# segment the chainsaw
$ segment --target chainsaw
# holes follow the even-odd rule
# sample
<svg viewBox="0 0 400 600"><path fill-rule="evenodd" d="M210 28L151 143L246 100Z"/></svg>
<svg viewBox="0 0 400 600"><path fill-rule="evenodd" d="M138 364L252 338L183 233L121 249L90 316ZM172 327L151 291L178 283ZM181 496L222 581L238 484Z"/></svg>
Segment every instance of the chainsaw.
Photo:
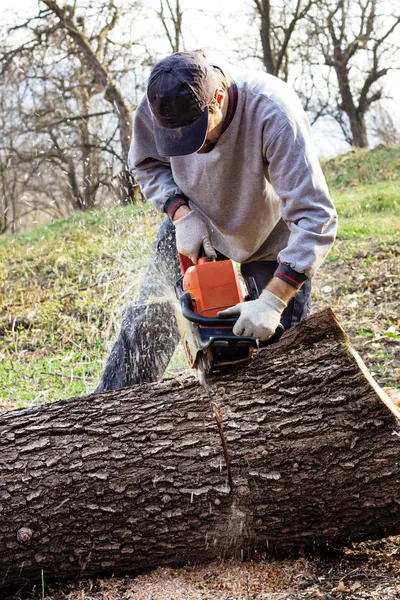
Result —
<svg viewBox="0 0 400 600"><path fill-rule="evenodd" d="M238 272L231 259L219 260L202 256L195 265L188 257L179 254L179 258L182 275L176 283L175 290L178 301L176 312L178 327L184 349L189 365L204 374L236 365L249 362L255 349L277 342L284 331L283 326L279 325L272 337L262 342L252 337L234 335L233 328L238 319L217 317L217 313L244 301L257 299L260 295L254 278L249 278L245 283L247 293L244 295Z"/></svg>

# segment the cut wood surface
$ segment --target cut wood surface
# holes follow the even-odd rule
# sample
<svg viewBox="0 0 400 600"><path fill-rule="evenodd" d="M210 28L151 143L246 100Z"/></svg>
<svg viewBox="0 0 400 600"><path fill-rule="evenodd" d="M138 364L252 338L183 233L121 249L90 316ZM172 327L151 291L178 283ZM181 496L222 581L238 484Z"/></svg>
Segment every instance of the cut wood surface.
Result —
<svg viewBox="0 0 400 600"><path fill-rule="evenodd" d="M63 401L31 409L13 411L0 416L0 582L3 589L39 581L43 570L46 581L87 575L136 573L160 566L206 561L221 556L245 557L264 552L287 553L295 549L332 545L400 533L400 502L399 409L371 377L329 309L313 315L296 328L285 333L280 342L258 353L251 364L210 376L212 407L194 376Z"/></svg>

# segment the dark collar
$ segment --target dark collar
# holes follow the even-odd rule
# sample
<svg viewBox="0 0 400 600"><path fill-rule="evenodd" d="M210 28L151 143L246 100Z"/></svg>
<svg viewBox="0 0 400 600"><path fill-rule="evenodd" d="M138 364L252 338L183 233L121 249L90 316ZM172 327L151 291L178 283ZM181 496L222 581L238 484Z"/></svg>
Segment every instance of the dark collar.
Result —
<svg viewBox="0 0 400 600"><path fill-rule="evenodd" d="M227 113L224 121L221 133L224 133L229 126L233 119L236 111L238 100L238 89L236 84L233 80L228 89L228 99L229 97Z"/></svg>

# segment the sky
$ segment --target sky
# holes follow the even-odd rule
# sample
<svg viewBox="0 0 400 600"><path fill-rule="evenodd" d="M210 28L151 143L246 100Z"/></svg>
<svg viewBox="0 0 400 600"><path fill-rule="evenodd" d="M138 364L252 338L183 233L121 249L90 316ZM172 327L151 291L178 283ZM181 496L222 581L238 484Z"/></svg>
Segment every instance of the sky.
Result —
<svg viewBox="0 0 400 600"><path fill-rule="evenodd" d="M200 0L182 0L182 5L187 7L184 18L193 38L193 48L201 47L205 49L209 58L217 62L219 58L228 63L231 55L231 43L221 34L216 35L214 30L210 29L209 13L216 10L221 15L228 15L250 7L252 0ZM313 136L321 158L327 158L348 150L349 146L344 142L338 129L329 121L319 121L313 128ZM0 0L1 15L3 23L13 21L16 9L18 6L18 19L23 18L25 14L31 16L37 12L39 0ZM385 101L385 106L395 120L400 123L400 72L393 70L385 79L385 88L387 95L392 97ZM243 27L241 21L229 19L229 30L238 36L243 34ZM146 8L156 10L159 6L159 0L145 0ZM189 36L186 36L186 48L191 50ZM116 0L121 4L125 0Z"/></svg>

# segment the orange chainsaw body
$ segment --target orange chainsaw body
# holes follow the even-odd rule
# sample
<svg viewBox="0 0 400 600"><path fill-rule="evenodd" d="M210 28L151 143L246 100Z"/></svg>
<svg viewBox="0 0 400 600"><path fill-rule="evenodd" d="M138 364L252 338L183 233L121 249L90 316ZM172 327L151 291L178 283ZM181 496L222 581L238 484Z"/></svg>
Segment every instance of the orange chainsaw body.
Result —
<svg viewBox="0 0 400 600"><path fill-rule="evenodd" d="M183 345L189 364L194 368L201 368L204 373L213 370L237 364L246 363L250 360L254 349L260 347L259 341L249 336L237 336L232 332L237 321L237 317L227 318L218 317L218 313L248 299L257 299L258 291L255 281L247 281L248 295L244 298L238 273L232 259L214 260L207 257L200 258L195 266L188 257L179 254L179 258L182 275L176 283L175 290L179 303L176 307L176 318ZM273 343L278 340L283 330L280 325L276 333L262 345Z"/></svg>
<svg viewBox="0 0 400 600"><path fill-rule="evenodd" d="M205 258L200 258L197 264L187 267L184 273L183 286L183 290L189 293L191 297L194 312L205 317L216 317L218 312L244 301L238 273L232 260L215 261Z"/></svg>

